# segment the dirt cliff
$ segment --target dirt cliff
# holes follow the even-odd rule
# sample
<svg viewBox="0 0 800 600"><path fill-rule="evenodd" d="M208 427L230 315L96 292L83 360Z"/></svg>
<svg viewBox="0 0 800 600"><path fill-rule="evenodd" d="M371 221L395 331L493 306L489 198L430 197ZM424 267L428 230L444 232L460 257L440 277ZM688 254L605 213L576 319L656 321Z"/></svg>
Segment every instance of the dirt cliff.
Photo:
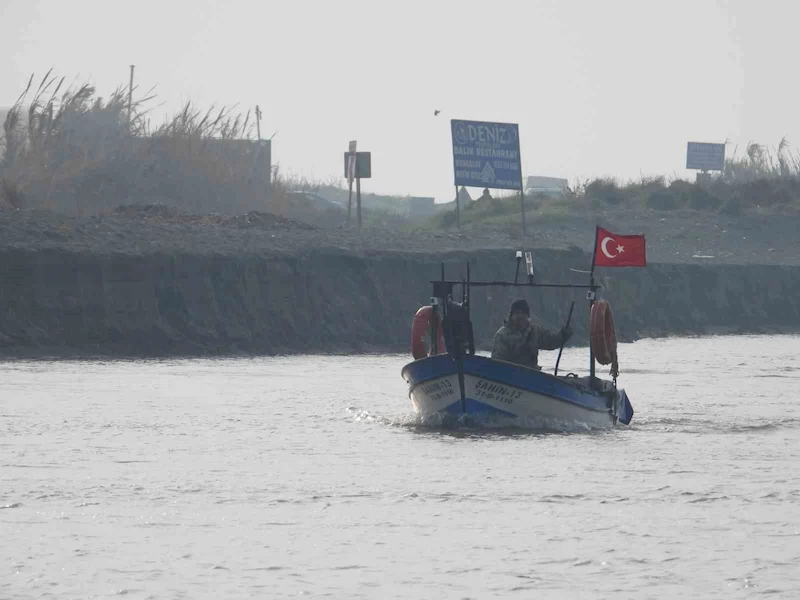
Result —
<svg viewBox="0 0 800 600"><path fill-rule="evenodd" d="M514 279L514 253L498 249L431 254L320 249L280 253L229 255L168 253L127 254L5 248L0 255L0 355L8 357L41 356L150 356L409 351L411 316L430 296L430 280L438 278L442 260L449 278L465 275L465 262L469 260L473 279ZM718 332L794 331L800 328L800 308L797 303L800 266L657 264L641 269L598 269L597 279L613 309L620 338ZM526 296L538 321L555 328L564 322L571 299L576 299L574 343L586 343L587 314L584 291L544 289L516 290L492 288L473 293L473 319L478 345L487 348L513 297ZM586 283L587 276L570 269L587 269L590 255L576 250L540 250L536 252L537 282Z"/></svg>

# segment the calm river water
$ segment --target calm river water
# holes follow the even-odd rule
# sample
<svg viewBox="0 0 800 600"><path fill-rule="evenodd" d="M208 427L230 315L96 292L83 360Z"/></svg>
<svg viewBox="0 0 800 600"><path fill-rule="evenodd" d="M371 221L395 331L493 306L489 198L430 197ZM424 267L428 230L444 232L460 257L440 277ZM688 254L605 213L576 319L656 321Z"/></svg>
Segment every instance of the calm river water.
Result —
<svg viewBox="0 0 800 600"><path fill-rule="evenodd" d="M621 377L636 411L632 426L607 432L541 433L516 430L436 429L416 422L400 371L409 356L333 357L149 362L37 362L0 364L0 598L7 598L317 598L705 598L800 598L800 337L726 337L646 341L620 346ZM567 350L561 371L585 369L585 350ZM556 353L547 352L539 359L552 369Z"/></svg>

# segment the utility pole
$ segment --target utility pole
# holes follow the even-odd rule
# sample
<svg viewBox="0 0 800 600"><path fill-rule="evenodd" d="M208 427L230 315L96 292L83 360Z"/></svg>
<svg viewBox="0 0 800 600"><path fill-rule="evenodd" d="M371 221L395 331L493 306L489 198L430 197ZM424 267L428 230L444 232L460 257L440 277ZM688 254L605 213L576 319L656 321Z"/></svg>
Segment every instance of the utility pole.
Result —
<svg viewBox="0 0 800 600"><path fill-rule="evenodd" d="M132 99L133 91L134 73L135 65L130 65L130 82L129 86L128 107L128 124L129 136L132 132Z"/></svg>

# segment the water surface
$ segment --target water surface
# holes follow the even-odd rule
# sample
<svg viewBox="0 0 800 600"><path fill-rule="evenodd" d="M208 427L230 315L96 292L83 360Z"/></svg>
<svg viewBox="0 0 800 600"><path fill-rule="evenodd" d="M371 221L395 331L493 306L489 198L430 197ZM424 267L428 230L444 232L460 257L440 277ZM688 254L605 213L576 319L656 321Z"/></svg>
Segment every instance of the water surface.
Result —
<svg viewBox="0 0 800 600"><path fill-rule="evenodd" d="M419 425L399 373L408 356L121 362L8 362L0 368L0 598L273 598L296 597L369 598L704 598L800 598L800 397L800 336L646 340L620 347L621 385L628 391L636 412L632 426L607 432L542 433L518 430L438 429ZM585 349L565 350L560 371L585 371ZM539 359L552 369L556 352L547 352Z"/></svg>

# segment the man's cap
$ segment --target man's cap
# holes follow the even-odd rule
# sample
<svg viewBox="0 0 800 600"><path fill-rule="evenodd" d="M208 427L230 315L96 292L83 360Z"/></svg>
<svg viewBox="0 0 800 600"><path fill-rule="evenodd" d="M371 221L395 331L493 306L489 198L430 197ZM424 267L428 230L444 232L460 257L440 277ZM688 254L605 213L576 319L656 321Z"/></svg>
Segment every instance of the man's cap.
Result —
<svg viewBox="0 0 800 600"><path fill-rule="evenodd" d="M512 302L509 312L509 314L515 312L521 312L530 317L530 311L528 303L525 299L517 299Z"/></svg>

